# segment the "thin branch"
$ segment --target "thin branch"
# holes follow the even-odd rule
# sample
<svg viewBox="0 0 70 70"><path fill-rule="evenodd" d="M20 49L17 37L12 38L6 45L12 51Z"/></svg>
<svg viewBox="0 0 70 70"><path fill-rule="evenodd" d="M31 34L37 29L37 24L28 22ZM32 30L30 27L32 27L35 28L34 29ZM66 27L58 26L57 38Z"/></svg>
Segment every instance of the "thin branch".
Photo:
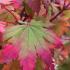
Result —
<svg viewBox="0 0 70 70"><path fill-rule="evenodd" d="M55 15L55 16L50 19L50 23L51 22L57 18L64 10L65 9L62 10Z"/></svg>
<svg viewBox="0 0 70 70"><path fill-rule="evenodd" d="M0 3L1 6L6 10L14 17L16 21L18 21L17 17L13 14L13 12L6 8L6 6L4 4Z"/></svg>
<svg viewBox="0 0 70 70"><path fill-rule="evenodd" d="M50 23L51 22L56 19L59 15L63 13L63 11L67 9L68 6L69 8L70 2L68 5L63 8L63 9L50 19Z"/></svg>

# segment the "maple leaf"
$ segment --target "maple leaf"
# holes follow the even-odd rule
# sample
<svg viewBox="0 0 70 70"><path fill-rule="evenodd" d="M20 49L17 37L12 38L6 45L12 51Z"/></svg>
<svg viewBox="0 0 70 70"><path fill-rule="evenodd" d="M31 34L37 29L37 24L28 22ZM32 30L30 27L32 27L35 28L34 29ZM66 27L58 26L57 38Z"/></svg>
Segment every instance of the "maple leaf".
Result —
<svg viewBox="0 0 70 70"><path fill-rule="evenodd" d="M63 46L67 46L68 42L70 44L70 37L67 36L69 36L70 22L69 24L70 14L70 0L38 0L4 0L6 1L2 0L2 1L0 0L0 7L1 5L0 11L0 20L1 20L14 23L16 19L17 23L18 21L17 25L11 26L9 25L5 30L4 22L0 21L0 44L2 48L0 51L0 62L1 64L6 63L10 63L6 65L5 65L3 69L6 70L20 70L22 68L22 70L54 70L53 57L56 60L55 63L58 63L60 58L61 61L63 58L59 56L61 55L65 58L68 57L69 52L69 48L66 47L66 48ZM22 20L27 16L28 19L26 21L28 22L23 22ZM18 56L18 60L20 60L20 64L19 62L15 60L17 57ZM17 11L21 12L21 15L16 13L18 12ZM28 20L31 19L29 18L34 19L29 22ZM63 51L62 48L60 47L64 47ZM48 20L48 21L45 19L46 17ZM64 36L65 32L67 34ZM19 63L21 67L20 69L19 65ZM22 10L24 11L19 11L22 9ZM69 40L65 40L65 39L69 39ZM54 21L52 20L57 19ZM20 5L24 4L23 5L23 6ZM25 11L23 9L24 7ZM22 14L22 19L21 17ZM13 44L8 44L11 43ZM14 60L16 61L11 61ZM4 34L4 38L3 36ZM3 67L2 65L1 67ZM53 24L54 23L56 24ZM58 48L60 49L57 49Z"/></svg>
<svg viewBox="0 0 70 70"><path fill-rule="evenodd" d="M24 39L24 41L28 42L29 46L31 46L31 45L34 46L34 44L38 43L38 41L42 41L42 44L44 42L44 38L46 38L49 42L54 43L56 44L56 40L61 43L60 38L56 36L56 34L50 30L46 29L46 28L44 28L45 25L43 23L42 21L35 21L35 20L32 20L31 22L28 23L28 22L23 25L17 25L17 26L14 26L12 27L8 30L8 27L6 31L6 34L5 34L5 40L10 38L15 38L16 39L16 37L19 38L19 40L21 40ZM36 35L38 35L37 37ZM39 40L37 40L39 38ZM37 34L37 33L39 33ZM24 34L22 35L22 34ZM23 37L25 37L23 38ZM34 33L35 33L35 34ZM26 36L27 36L27 37ZM36 36L36 37L35 37ZM49 38L49 39L48 39Z"/></svg>
<svg viewBox="0 0 70 70"><path fill-rule="evenodd" d="M42 60L45 62L46 60L46 64L50 65L48 66L52 68L55 66L52 65L52 61L51 57L52 57L49 53L49 51L47 51L48 46L49 47L49 43L52 43L50 44L54 44L59 47L58 45L62 43L61 42L60 38L59 38L54 34L55 33L50 30L44 28L44 26L45 26L43 22L41 21L32 20L31 22L28 22L22 25L12 26L14 27L9 28L9 31L7 28L5 35L4 36L5 40L9 40L9 38L11 43L12 43L20 49L19 55L19 59L22 60L20 61L24 63L20 63L23 65L23 69L26 70L29 68L31 69L29 70L33 70L34 68L34 66L36 61L37 53L40 57L41 55ZM28 68L26 66L27 64ZM49 42L48 44L48 40ZM32 61L33 60L35 61Z"/></svg>
<svg viewBox="0 0 70 70"><path fill-rule="evenodd" d="M33 11L34 12L39 13L40 10L41 0L26 0L28 1L25 0L24 1Z"/></svg>
<svg viewBox="0 0 70 70"><path fill-rule="evenodd" d="M35 54L31 54L27 56L25 59L24 58L21 60L21 64L23 66L23 70L28 70L29 69L29 70L40 69L43 70L43 69L48 69L49 70L49 67L51 70L54 70L54 65L53 65L53 61L52 61L51 53L49 51L43 50L39 52L39 57L36 57ZM36 65L39 65L39 66L36 66ZM46 65L45 67L44 65ZM44 54L44 57L43 54ZM43 64L45 64L43 65ZM41 53L40 53L41 52ZM47 59L47 60L46 60ZM41 63L42 62L42 63ZM41 66L42 65L42 66ZM40 67L39 66L40 66ZM47 67L46 66L47 66ZM40 68L41 67L41 68ZM48 67L48 68L47 67Z"/></svg>
<svg viewBox="0 0 70 70"><path fill-rule="evenodd" d="M1 47L3 47L1 51L0 52L0 64L8 63L11 62L11 61L16 59L18 54L18 49L14 46L11 44L7 44L3 46Z"/></svg>

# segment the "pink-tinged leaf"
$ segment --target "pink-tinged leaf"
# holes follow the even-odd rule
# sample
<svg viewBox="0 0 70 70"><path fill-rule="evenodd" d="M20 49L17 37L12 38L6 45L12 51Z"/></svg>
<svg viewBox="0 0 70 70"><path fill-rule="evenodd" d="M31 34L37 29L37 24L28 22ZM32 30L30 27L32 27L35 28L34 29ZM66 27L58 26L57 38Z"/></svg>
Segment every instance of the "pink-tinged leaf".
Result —
<svg viewBox="0 0 70 70"><path fill-rule="evenodd" d="M56 33L51 30L47 30L47 34L46 37L47 35L47 40L51 43L55 44L56 46L56 48L58 48L62 46L63 45L62 42L61 38L59 36L58 37Z"/></svg>
<svg viewBox="0 0 70 70"><path fill-rule="evenodd" d="M8 44L4 46L3 45L2 54L3 63L6 63L12 60L17 58L18 54L18 50L16 46L15 48L15 46L11 44Z"/></svg>
<svg viewBox="0 0 70 70"><path fill-rule="evenodd" d="M25 58L22 59L20 63L23 68L23 70L34 70L36 61L36 56L33 54L29 53L29 55Z"/></svg>
<svg viewBox="0 0 70 70"><path fill-rule="evenodd" d="M39 49L37 54L29 53L29 54L25 59L23 56L23 60L22 58L20 63L23 68L23 70L34 70L36 66L37 57L38 57L39 56L42 60L42 62L43 62L47 65L49 65L46 67L50 67L48 69L54 70L54 64L53 66L52 56L50 52L49 53L49 49L48 51L43 49L40 50ZM44 66L43 69L46 69ZM38 54L38 56L36 55Z"/></svg>
<svg viewBox="0 0 70 70"><path fill-rule="evenodd" d="M12 3L12 6L17 9L21 7L22 1L20 0L11 0L10 3Z"/></svg>
<svg viewBox="0 0 70 70"><path fill-rule="evenodd" d="M33 59L35 63L37 55L35 54L38 54L46 64L48 64L51 69L52 70L54 70L54 64L53 66L52 56L49 50L48 52L47 50L50 45L49 46L48 42L51 44L53 44L57 47L55 48L59 48L62 43L61 39L52 31L48 29L44 28L44 26L45 26L43 22L41 21L31 20L33 21L26 23L28 24L23 25L19 25L12 27L8 30L9 29L6 30L5 39L13 38L11 39L13 43L13 44L18 45L16 46L20 48L19 57L19 59L23 61L21 61L22 63L21 64L23 65L23 69L26 70L28 70L30 67L30 70L34 70L33 69L35 65L33 65L33 61L32 61ZM48 41L45 41L46 40ZM32 65L34 66L31 66Z"/></svg>
<svg viewBox="0 0 70 70"><path fill-rule="evenodd" d="M41 49L39 49L38 53L39 51L39 55L46 64L48 64L49 69L54 70L54 68L52 56L49 50Z"/></svg>
<svg viewBox="0 0 70 70"><path fill-rule="evenodd" d="M32 10L37 13L39 13L40 10L40 6L41 2L40 1L42 0L28 0L27 3Z"/></svg>
<svg viewBox="0 0 70 70"><path fill-rule="evenodd" d="M7 23L0 21L0 42L4 41L3 40L3 35L5 31L5 24Z"/></svg>
<svg viewBox="0 0 70 70"><path fill-rule="evenodd" d="M48 51L47 51L44 49L39 49L39 51L38 51L40 56L44 61L50 65L52 63L52 59L51 54L48 49ZM47 61L46 59L47 57Z"/></svg>
<svg viewBox="0 0 70 70"><path fill-rule="evenodd" d="M0 0L0 3L7 4L11 3L9 2L13 0Z"/></svg>
<svg viewBox="0 0 70 70"><path fill-rule="evenodd" d="M5 26L6 22L4 22L0 21L0 33L4 33L5 31Z"/></svg>

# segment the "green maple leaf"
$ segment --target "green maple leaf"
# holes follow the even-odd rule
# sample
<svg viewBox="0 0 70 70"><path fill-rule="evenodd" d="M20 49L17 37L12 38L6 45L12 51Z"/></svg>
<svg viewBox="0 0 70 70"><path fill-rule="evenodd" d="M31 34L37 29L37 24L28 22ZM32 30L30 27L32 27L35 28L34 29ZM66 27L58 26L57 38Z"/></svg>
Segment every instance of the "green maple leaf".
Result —
<svg viewBox="0 0 70 70"><path fill-rule="evenodd" d="M10 28L7 28L5 34L4 35L5 41L10 39L10 41L11 39L14 44L18 44L18 47L21 47L20 55L23 56L21 55L25 56L30 52L34 52L35 54L37 50L38 52L38 49L42 48L46 49L46 46L49 47L47 46L49 45L45 45L49 43L45 41L49 41L49 42L53 43L55 38L51 37L53 36L56 37L52 34L54 33L52 33L43 27L46 25L41 21L32 20L32 21L26 24L22 25L17 25Z"/></svg>

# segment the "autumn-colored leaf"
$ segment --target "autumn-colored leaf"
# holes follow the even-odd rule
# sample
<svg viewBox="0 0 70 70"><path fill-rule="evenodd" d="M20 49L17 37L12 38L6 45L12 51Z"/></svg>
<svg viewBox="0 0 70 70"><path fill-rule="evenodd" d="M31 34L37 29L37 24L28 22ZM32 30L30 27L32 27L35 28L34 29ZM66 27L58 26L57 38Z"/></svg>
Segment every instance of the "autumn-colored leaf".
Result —
<svg viewBox="0 0 70 70"><path fill-rule="evenodd" d="M34 12L39 13L40 10L41 0L26 0L28 1L24 0L28 5Z"/></svg>
<svg viewBox="0 0 70 70"><path fill-rule="evenodd" d="M20 64L18 60L13 60L13 61L7 64L6 63L2 69L3 70L21 70Z"/></svg>
<svg viewBox="0 0 70 70"><path fill-rule="evenodd" d="M69 23L63 20L58 20L60 21L56 22L54 28L53 28L57 35L60 36L61 36L68 31L68 26L70 26Z"/></svg>

